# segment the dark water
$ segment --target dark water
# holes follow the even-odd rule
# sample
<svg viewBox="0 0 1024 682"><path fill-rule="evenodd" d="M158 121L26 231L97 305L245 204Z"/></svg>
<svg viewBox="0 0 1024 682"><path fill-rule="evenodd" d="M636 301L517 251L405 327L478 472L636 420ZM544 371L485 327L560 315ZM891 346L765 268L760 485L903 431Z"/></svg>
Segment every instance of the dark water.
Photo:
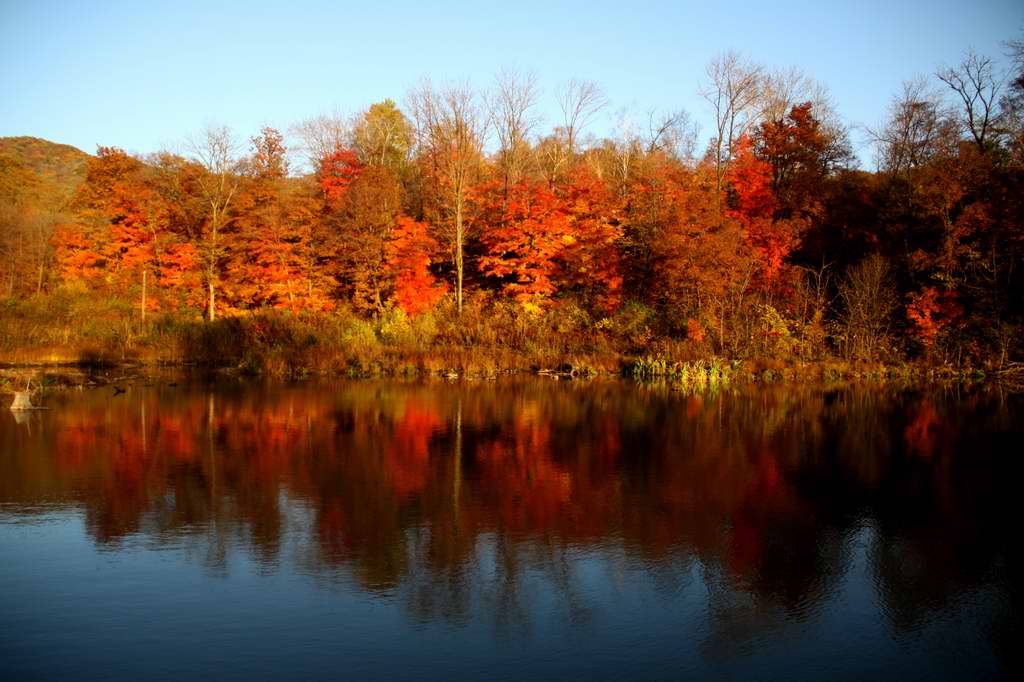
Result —
<svg viewBox="0 0 1024 682"><path fill-rule="evenodd" d="M534 380L483 384L351 383L291 386L191 383L134 387L123 396L104 389L51 396L49 411L20 416L0 412L0 678L303 678L446 679L755 677L759 679L974 679L1016 675L1021 668L1022 580L1020 510L1022 400L993 391L772 387L700 397L616 382L578 383Z"/></svg>

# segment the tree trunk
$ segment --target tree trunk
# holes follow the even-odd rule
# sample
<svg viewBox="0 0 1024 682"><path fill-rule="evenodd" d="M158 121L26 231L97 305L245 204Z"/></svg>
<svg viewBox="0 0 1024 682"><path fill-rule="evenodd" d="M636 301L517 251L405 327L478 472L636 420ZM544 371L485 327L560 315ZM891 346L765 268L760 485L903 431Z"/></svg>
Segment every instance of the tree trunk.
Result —
<svg viewBox="0 0 1024 682"><path fill-rule="evenodd" d="M462 204L462 196L456 199L455 223L456 239L455 251L456 269L456 291L457 310L460 315L463 307L463 277L464 273L463 250L463 227Z"/></svg>
<svg viewBox="0 0 1024 682"><path fill-rule="evenodd" d="M141 308L141 321L145 324L146 312L147 279L147 270L144 269L142 275L142 285Z"/></svg>
<svg viewBox="0 0 1024 682"><path fill-rule="evenodd" d="M210 322L215 321L215 290L211 272L208 284L209 293L208 316Z"/></svg>

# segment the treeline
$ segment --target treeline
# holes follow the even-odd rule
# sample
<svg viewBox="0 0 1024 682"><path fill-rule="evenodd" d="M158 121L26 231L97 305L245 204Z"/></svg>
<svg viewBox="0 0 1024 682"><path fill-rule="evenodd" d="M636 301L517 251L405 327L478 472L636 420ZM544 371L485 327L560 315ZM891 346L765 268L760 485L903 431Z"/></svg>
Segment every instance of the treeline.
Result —
<svg viewBox="0 0 1024 682"><path fill-rule="evenodd" d="M84 179L65 202L41 194L33 169L15 159L0 156L0 279L9 321L61 300L65 317L73 299L116 302L125 326L169 318L214 320L277 307L308 318L343 315L374 321L445 320L450 330L476 325L460 341L472 346L490 320L515 318L510 328L542 327L555 335L566 329L632 354L663 347L677 353L896 361L909 357L960 364L1004 366L1020 356L1024 243L1024 55L1021 42L1010 42L1016 71L1000 75L993 60L972 53L933 80L912 80L891 100L886 121L870 131L878 170L857 170L847 131L822 86L796 70L771 71L729 52L710 63L701 93L712 109L715 124L707 150L696 150L697 131L687 114L651 115L641 126L625 114L615 136L598 140L586 132L588 124L608 104L597 84L574 80L557 91L562 119L552 130L542 129L535 109L541 94L533 77L505 72L487 92L425 84L409 93L402 108L387 99L350 118L324 116L303 122L285 134L266 127L242 147L227 128L211 128L190 141L187 156L164 152L138 158L107 146L88 159ZM513 341L499 331L490 336L497 345ZM16 331L8 325L6 344L15 344ZM65 340L75 332L65 318Z"/></svg>

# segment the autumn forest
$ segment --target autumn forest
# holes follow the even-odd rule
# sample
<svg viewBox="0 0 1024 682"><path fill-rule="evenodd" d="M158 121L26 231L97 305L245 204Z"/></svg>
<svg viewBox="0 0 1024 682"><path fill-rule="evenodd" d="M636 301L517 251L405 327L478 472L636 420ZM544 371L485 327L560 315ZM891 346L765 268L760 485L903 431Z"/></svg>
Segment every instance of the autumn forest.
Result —
<svg viewBox="0 0 1024 682"><path fill-rule="evenodd" d="M545 93L531 74L504 70L487 88L422 83L397 100L380 100L354 116L319 116L280 130L267 126L245 141L227 127L212 126L187 138L180 151L137 155L104 145L91 154L30 138L0 139L0 360L139 360L243 365L267 373L338 372L404 364L422 369L578 365L613 370L635 357L752 359L968 367L999 373L1021 359L1024 306L1024 43L1006 43L1014 68L1007 74L990 57L968 52L960 63L905 83L889 102L885 120L855 131L870 140L870 171L854 151L851 127L836 110L825 86L796 69L773 69L729 51L708 62L700 91L714 129L701 131L687 112L627 117L607 138L594 135L594 119L612 108L596 82L576 79ZM562 119L549 126L537 113L541 98L556 98Z"/></svg>

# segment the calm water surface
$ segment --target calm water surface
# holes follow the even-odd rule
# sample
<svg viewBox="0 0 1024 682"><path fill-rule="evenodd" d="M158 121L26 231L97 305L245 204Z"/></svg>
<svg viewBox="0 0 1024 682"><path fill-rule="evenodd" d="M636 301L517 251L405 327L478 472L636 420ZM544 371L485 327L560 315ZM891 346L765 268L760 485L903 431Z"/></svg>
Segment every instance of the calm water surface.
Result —
<svg viewBox="0 0 1024 682"><path fill-rule="evenodd" d="M292 386L185 381L135 387L116 397L110 388L53 395L47 411L17 416L0 412L0 676L5 679L282 678L448 679L756 677L760 679L980 679L1020 674L1022 578L1019 484L1024 467L1024 401L993 390L767 387L700 397L617 382L576 383L526 380L492 383L417 384L361 382Z"/></svg>

